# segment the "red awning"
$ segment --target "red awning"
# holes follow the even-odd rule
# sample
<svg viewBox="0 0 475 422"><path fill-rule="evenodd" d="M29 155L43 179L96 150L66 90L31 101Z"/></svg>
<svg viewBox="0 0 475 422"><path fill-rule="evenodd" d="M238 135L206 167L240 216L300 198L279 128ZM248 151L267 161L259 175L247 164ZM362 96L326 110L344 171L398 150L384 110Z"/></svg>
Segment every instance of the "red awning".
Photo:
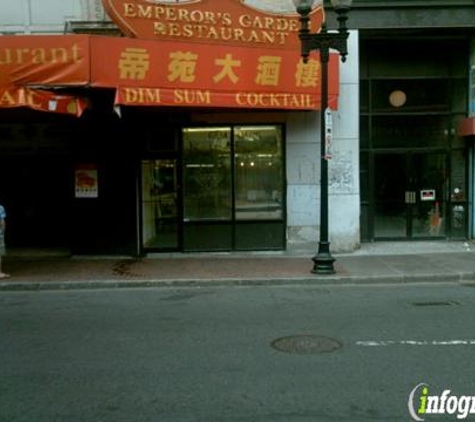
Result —
<svg viewBox="0 0 475 422"><path fill-rule="evenodd" d="M57 94L46 90L23 87L9 86L11 87L0 87L0 108L28 108L39 111L43 111L63 114L67 114L80 117L87 106L86 101L82 98L77 96Z"/></svg>
<svg viewBox="0 0 475 422"><path fill-rule="evenodd" d="M0 36L0 86L5 90L39 87L46 89L85 86L116 89L116 105L250 108L293 110L314 110L320 108L320 63L317 55L311 57L308 63L304 65L297 51L217 45L212 47L206 44L166 42L161 41L84 35L63 35L59 36ZM332 54L329 65L329 106L336 110L339 88L339 54ZM0 107L13 106L7 101L1 101ZM31 101L24 101L20 106L32 106Z"/></svg>

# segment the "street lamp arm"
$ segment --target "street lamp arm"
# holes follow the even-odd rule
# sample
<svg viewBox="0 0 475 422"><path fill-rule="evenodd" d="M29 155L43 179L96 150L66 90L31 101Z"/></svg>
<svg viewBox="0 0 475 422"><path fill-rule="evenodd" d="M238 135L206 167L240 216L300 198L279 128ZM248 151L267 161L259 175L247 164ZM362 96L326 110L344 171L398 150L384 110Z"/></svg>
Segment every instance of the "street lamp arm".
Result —
<svg viewBox="0 0 475 422"><path fill-rule="evenodd" d="M347 40L349 35L348 31L340 32L327 32L326 27L322 26L321 32L317 34L313 34L309 32L299 33L299 38L301 42L302 50L302 56L306 62L311 51L320 51L320 55L326 57L331 49L339 52L344 63L348 54L347 45Z"/></svg>

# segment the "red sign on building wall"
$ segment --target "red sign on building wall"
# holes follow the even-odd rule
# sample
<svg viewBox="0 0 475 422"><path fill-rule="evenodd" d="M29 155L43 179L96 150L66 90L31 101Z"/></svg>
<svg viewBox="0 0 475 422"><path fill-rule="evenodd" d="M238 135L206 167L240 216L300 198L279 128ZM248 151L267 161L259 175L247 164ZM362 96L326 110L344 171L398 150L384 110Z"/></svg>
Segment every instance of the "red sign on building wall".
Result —
<svg viewBox="0 0 475 422"><path fill-rule="evenodd" d="M94 38L92 44L92 84L96 86L106 86L117 87L116 103L127 105L152 105L248 108L252 107L274 109L317 109L320 103L320 63L317 57L313 57L305 65L299 55L292 51L263 50L251 48L220 46L210 47L206 45L148 41L144 40L117 39L112 44L109 39ZM329 89L329 104L336 109L338 90L338 55L332 55L330 62L331 79ZM100 60L107 55L107 64Z"/></svg>
<svg viewBox="0 0 475 422"><path fill-rule="evenodd" d="M320 62L317 54L312 54L307 64L301 60L298 36L298 18L289 6L278 7L286 1L276 2L268 0L205 0L189 1L171 0L103 0L108 11L123 30L139 38L93 36L87 35L40 36L0 36L0 88L4 89L0 107L24 106L52 111L83 109L83 101L73 105L75 97L47 100L48 89L83 86L116 89L116 103L121 105L282 109L314 110L320 108ZM329 106L337 108L339 60L337 54L331 54L329 66ZM323 17L322 7L317 7L312 14L313 25L318 28ZM39 95L33 95L38 88L42 88L43 102L40 108ZM269 13L268 7L274 7L279 13Z"/></svg>
<svg viewBox="0 0 475 422"><path fill-rule="evenodd" d="M124 33L131 37L179 42L278 49L299 49L299 41L297 35L300 26L299 19L292 0L102 0L105 8L109 15ZM314 9L311 15L311 24L313 32L320 29L323 19L323 8L320 1Z"/></svg>

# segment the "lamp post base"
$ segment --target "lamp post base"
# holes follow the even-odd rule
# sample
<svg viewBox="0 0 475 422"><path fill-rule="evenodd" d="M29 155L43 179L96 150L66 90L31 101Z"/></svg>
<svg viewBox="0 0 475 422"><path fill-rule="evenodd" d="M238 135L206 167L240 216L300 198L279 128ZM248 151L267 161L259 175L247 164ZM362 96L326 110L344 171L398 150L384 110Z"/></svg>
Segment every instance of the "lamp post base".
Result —
<svg viewBox="0 0 475 422"><path fill-rule="evenodd" d="M329 249L329 242L319 243L319 251L312 259L314 263L314 266L311 272L315 274L323 274L327 275L331 274L335 274L334 264L335 260L332 256Z"/></svg>

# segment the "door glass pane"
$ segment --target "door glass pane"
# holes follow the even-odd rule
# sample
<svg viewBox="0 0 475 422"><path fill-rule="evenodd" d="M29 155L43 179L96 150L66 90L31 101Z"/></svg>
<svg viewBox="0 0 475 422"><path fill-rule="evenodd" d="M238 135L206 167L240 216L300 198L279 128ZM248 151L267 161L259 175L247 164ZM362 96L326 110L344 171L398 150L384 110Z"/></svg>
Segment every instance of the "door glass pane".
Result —
<svg viewBox="0 0 475 422"><path fill-rule="evenodd" d="M158 160L142 160L142 236L144 248L174 249L178 248L178 224L177 201L177 183L176 160L172 159L162 159Z"/></svg>
<svg viewBox="0 0 475 422"><path fill-rule="evenodd" d="M445 235L446 218L445 217L446 211L445 206L446 190L448 187L448 176L446 172L446 154L441 153L439 154L414 154L412 158L412 176L413 188L416 193L416 201L412 210L412 232L414 237L436 237Z"/></svg>
<svg viewBox="0 0 475 422"><path fill-rule="evenodd" d="M407 216L405 200L406 194L406 156L403 154L375 154L375 161L374 189L375 201L374 224L375 237L406 237Z"/></svg>
<svg viewBox="0 0 475 422"><path fill-rule="evenodd" d="M235 128L234 134L235 148L235 194L236 208L235 215L237 220L264 219L281 219L283 215L283 169L281 128L277 126L242 126Z"/></svg>
<svg viewBox="0 0 475 422"><path fill-rule="evenodd" d="M372 99L371 104L373 112L382 113L420 113L448 111L450 110L450 100L449 79L445 78L435 79L386 79L373 81L371 88Z"/></svg>
<svg viewBox="0 0 475 422"><path fill-rule="evenodd" d="M378 148L407 148L444 146L448 144L449 124L449 119L447 116L435 115L377 115L372 117L372 146Z"/></svg>
<svg viewBox="0 0 475 422"><path fill-rule="evenodd" d="M465 150L453 150L451 156L451 200L454 202L463 202L467 200L466 171L465 154Z"/></svg>
<svg viewBox="0 0 475 422"><path fill-rule="evenodd" d="M183 179L184 217L185 221L212 220L230 220L232 216L231 140L231 129L227 127L209 127L205 128L189 128L183 129Z"/></svg>

